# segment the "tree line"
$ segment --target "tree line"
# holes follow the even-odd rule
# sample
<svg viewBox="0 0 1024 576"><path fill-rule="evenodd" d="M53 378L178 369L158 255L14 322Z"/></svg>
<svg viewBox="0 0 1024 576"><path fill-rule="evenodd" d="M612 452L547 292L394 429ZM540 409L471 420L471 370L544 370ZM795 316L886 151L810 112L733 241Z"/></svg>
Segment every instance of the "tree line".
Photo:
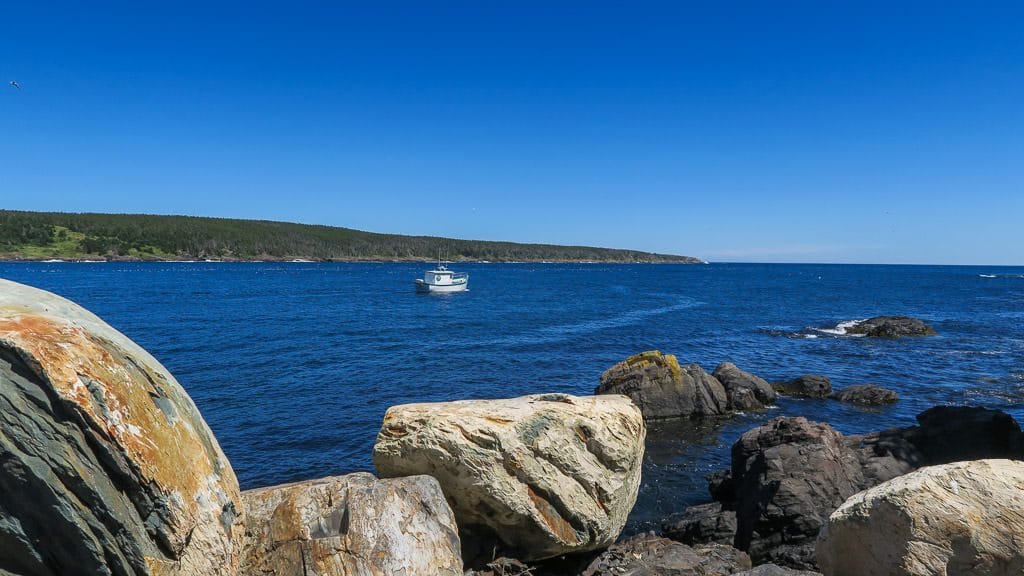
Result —
<svg viewBox="0 0 1024 576"><path fill-rule="evenodd" d="M696 261L688 257L603 248L452 239L436 237L371 233L347 228L257 220L246 220L185 216L37 212L0 210L0 253L13 254L26 245L44 247L75 237L83 257L116 257L152 255L156 257L261 259L301 258L322 260L381 259L433 259L440 252L449 259L511 261L515 260L685 262Z"/></svg>

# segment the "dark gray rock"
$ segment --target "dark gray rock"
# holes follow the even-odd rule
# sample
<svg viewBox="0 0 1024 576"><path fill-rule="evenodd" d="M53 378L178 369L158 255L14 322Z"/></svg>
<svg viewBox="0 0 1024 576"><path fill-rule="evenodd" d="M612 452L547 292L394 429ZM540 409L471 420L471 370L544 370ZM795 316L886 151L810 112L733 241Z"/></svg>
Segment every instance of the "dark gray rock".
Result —
<svg viewBox="0 0 1024 576"><path fill-rule="evenodd" d="M773 564L763 564L747 571L735 573L733 576L823 576L818 572L799 570L783 567Z"/></svg>
<svg viewBox="0 0 1024 576"><path fill-rule="evenodd" d="M733 500L735 492L735 487L732 479L731 470L720 470L706 475L710 497L716 502L731 503Z"/></svg>
<svg viewBox="0 0 1024 576"><path fill-rule="evenodd" d="M862 334L869 337L891 338L904 337L913 337L936 336L937 332L931 327L919 319L905 316L880 316L866 320L846 329L846 334Z"/></svg>
<svg viewBox="0 0 1024 576"><path fill-rule="evenodd" d="M693 547L651 534L642 534L614 545L598 557L582 572L581 576L714 576L748 570L751 566L750 558L744 553L729 546L714 544Z"/></svg>
<svg viewBox="0 0 1024 576"><path fill-rule="evenodd" d="M674 355L664 355L657 351L649 351L632 356L608 369L602 375L594 394L623 394L629 397L641 410L646 420L695 416L717 416L729 412L729 402L722 384L696 364L680 366Z"/></svg>
<svg viewBox="0 0 1024 576"><path fill-rule="evenodd" d="M686 544L707 543L716 543L732 545L735 539L737 527L735 512L724 509L722 504L717 502L688 507L684 512L669 517L662 525L662 534L666 537Z"/></svg>
<svg viewBox="0 0 1024 576"><path fill-rule="evenodd" d="M724 386L729 402L729 407L733 410L740 410L761 409L776 402L776 392L768 382L754 375L739 369L735 364L726 362L718 365L712 375Z"/></svg>
<svg viewBox="0 0 1024 576"><path fill-rule="evenodd" d="M813 553L814 540L830 514L851 495L862 490L865 482L858 456L846 444L842 435L826 424L810 422L803 417L793 418L777 418L742 435L732 448L732 475L735 486L735 507L737 519L736 547L746 551L758 562L772 561L798 568L814 568Z"/></svg>
<svg viewBox="0 0 1024 576"><path fill-rule="evenodd" d="M838 401L865 406L876 406L898 402L898 393L874 384L861 384L847 387L842 390L833 393L830 397Z"/></svg>
<svg viewBox="0 0 1024 576"><path fill-rule="evenodd" d="M904 432L904 437L922 453L927 466L960 461L994 458L1024 459L1024 436L1018 423L1009 415L1001 411L975 407L957 407L942 406L929 409L916 416L919 426L908 429Z"/></svg>
<svg viewBox="0 0 1024 576"><path fill-rule="evenodd" d="M748 552L755 561L803 569L816 569L812 545L823 522L849 496L925 466L964 460L999 458L1024 460L1024 434L1015 420L1001 411L969 407L935 407L918 415L919 425L845 437L827 425L796 418L778 418L745 433L732 449L732 469L709 475L709 490L716 502L690 508L670 518L663 526L666 535L687 543L722 541L735 520L734 546Z"/></svg>
<svg viewBox="0 0 1024 576"><path fill-rule="evenodd" d="M804 375L788 381L776 382L772 384L773 388L781 394L789 396L813 398L827 398L832 392L832 386L829 377L818 375Z"/></svg>

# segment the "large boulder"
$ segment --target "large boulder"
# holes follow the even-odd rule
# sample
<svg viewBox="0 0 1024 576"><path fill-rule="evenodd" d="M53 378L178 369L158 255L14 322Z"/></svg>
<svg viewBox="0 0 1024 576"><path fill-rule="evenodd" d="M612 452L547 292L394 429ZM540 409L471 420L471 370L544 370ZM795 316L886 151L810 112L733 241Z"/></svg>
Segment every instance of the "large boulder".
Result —
<svg viewBox="0 0 1024 576"><path fill-rule="evenodd" d="M929 576L939 574L954 576L1008 576L1024 574L1024 513L1024 463L999 459L963 462L923 468L853 496L832 514L817 543L817 559L825 576L859 576L867 574L886 574L894 576Z"/></svg>
<svg viewBox="0 0 1024 576"><path fill-rule="evenodd" d="M272 574L279 576L391 576L395 574L422 574L459 576L463 574L459 539L454 517L436 480L428 475L379 480L366 472L247 491L242 493L247 513L245 524L249 542L242 566L242 575Z"/></svg>
<svg viewBox="0 0 1024 576"><path fill-rule="evenodd" d="M145 350L78 305L47 292L0 279L0 398L4 404L0 421L0 572L23 575L128 574L192 575L233 574L237 570L242 536L242 507L237 480L230 465L193 402L170 373Z"/></svg>
<svg viewBox="0 0 1024 576"><path fill-rule="evenodd" d="M846 334L861 335L870 337L893 338L909 336L913 337L936 336L937 332L931 327L919 319L903 316L878 316L855 324L846 328Z"/></svg>
<svg viewBox="0 0 1024 576"><path fill-rule="evenodd" d="M781 394L789 396L811 398L828 398L832 392L832 386L831 381L828 377L819 375L803 375L791 380L773 383L773 388Z"/></svg>
<svg viewBox="0 0 1024 576"><path fill-rule="evenodd" d="M813 551L814 540L831 512L850 496L863 488L864 480L858 456L845 445L843 436L826 424L810 422L802 417L791 418L779 417L742 435L732 448L732 474L735 491L734 503L737 520L736 547L749 553L756 562L774 562L797 568L814 568Z"/></svg>
<svg viewBox="0 0 1024 576"><path fill-rule="evenodd" d="M898 396L896 392L874 384L862 384L858 385L852 385L831 394L831 398L842 402L865 406L877 406L894 403L898 401Z"/></svg>
<svg viewBox="0 0 1024 576"><path fill-rule="evenodd" d="M511 399L412 404L392 407L387 412L374 449L373 461L382 478L426 473L437 478L455 514L465 542L492 552L490 540L513 557L529 561L602 548L614 542L622 529L638 493L646 430L640 411L627 397L615 395L577 397L564 394L544 394Z"/></svg>
<svg viewBox="0 0 1024 576"><path fill-rule="evenodd" d="M641 534L614 545L598 557L582 572L581 576L715 576L730 574L751 568L751 562L748 555L730 546L714 544L691 547L675 541L650 534Z"/></svg>
<svg viewBox="0 0 1024 576"><path fill-rule="evenodd" d="M606 370L601 376L599 386L595 389L595 394L622 394L628 396L641 410L645 419L651 420L692 416L715 416L729 412L729 402L722 384L696 364L681 366L674 355L665 355L658 351L647 351L630 357Z"/></svg>
<svg viewBox="0 0 1024 576"><path fill-rule="evenodd" d="M775 403L777 396L776 392L768 382L757 376L739 369L734 363L726 362L718 365L713 373L714 378L720 382L726 391L730 409L737 410L760 409Z"/></svg>

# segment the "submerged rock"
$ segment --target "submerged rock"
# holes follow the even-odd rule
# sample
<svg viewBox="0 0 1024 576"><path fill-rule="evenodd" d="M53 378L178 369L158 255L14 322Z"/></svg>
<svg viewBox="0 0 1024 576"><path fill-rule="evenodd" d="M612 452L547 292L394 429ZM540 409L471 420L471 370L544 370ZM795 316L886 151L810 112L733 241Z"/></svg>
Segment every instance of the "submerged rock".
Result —
<svg viewBox="0 0 1024 576"><path fill-rule="evenodd" d="M905 316L879 316L855 324L846 329L847 334L862 335L873 337L887 338L936 336L937 332L921 320Z"/></svg>
<svg viewBox="0 0 1024 576"><path fill-rule="evenodd" d="M190 398L167 370L139 346L84 309L54 294L0 279L0 397L4 404L0 417L0 572L24 575L79 574L139 574L188 575L235 574L242 537L242 507L237 480L225 456Z"/></svg>
<svg viewBox="0 0 1024 576"><path fill-rule="evenodd" d="M715 416L729 412L729 401L724 388L720 382L696 364L680 366L674 355L665 355L658 351L647 351L630 357L610 368L602 374L595 394L622 394L628 396L641 410L645 419L649 420L695 416Z"/></svg>
<svg viewBox="0 0 1024 576"><path fill-rule="evenodd" d="M691 547L675 541L650 534L641 534L614 545L593 561L580 576L714 576L733 573L751 568L750 558L744 553L729 546L714 544Z"/></svg>
<svg viewBox="0 0 1024 576"><path fill-rule="evenodd" d="M830 397L836 400L843 402L865 406L876 406L898 402L898 393L874 384L863 384L849 386L839 391L833 393Z"/></svg>
<svg viewBox="0 0 1024 576"><path fill-rule="evenodd" d="M272 574L279 576L343 576L354 574L369 576L390 576L394 574L421 574L461 576L463 567L455 519L436 480L428 475L379 480L366 472L247 491L242 494L247 512L245 524L249 542L242 566L242 575Z"/></svg>
<svg viewBox="0 0 1024 576"><path fill-rule="evenodd" d="M928 467L895 479L853 496L832 514L817 543L817 558L825 576L859 576L867 574L887 574L895 576L929 576L938 574L992 576L1024 574L1024 553L1020 545L1024 538L1024 463L1007 460L979 460Z"/></svg>
<svg viewBox="0 0 1024 576"><path fill-rule="evenodd" d="M739 369L735 364L726 362L718 365L712 375L724 386L729 401L729 405L732 410L738 410L761 409L776 402L776 392L768 382L754 375Z"/></svg>
<svg viewBox="0 0 1024 576"><path fill-rule="evenodd" d="M389 408L374 447L374 463L383 478L426 473L437 478L456 516L470 561L469 547L485 548L489 556L495 544L514 557L527 561L604 548L619 536L638 493L646 430L640 411L627 397L615 395L577 397L564 394L544 394L511 399L412 404Z"/></svg>
<svg viewBox="0 0 1024 576"><path fill-rule="evenodd" d="M773 388L780 393L789 396L813 398L827 398L832 392L832 388L831 381L828 377L819 375L804 375L788 381L773 383Z"/></svg>

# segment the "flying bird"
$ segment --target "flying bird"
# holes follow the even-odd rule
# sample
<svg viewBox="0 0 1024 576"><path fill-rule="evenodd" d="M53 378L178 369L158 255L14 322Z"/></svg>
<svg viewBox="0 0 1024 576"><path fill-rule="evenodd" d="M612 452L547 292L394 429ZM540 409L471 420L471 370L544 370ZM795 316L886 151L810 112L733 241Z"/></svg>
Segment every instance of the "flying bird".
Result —
<svg viewBox="0 0 1024 576"><path fill-rule="evenodd" d="M11 86L19 90L21 89L20 85L17 82L13 80L9 82L10 86Z"/></svg>

